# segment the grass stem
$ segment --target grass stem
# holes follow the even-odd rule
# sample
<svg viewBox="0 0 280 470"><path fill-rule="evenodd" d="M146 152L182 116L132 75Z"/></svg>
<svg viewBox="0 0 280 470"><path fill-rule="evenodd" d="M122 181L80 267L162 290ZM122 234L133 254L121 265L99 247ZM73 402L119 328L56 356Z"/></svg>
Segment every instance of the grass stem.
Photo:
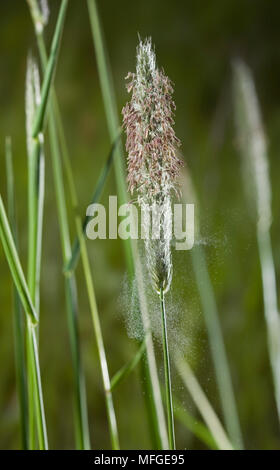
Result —
<svg viewBox="0 0 280 470"><path fill-rule="evenodd" d="M84 374L82 369L78 327L78 304L75 276L65 278L65 290L67 314L70 343L74 376L74 391L75 437L77 449L90 449L89 429L87 413L87 404ZM63 261L63 265L67 264L71 255L71 247L65 194L60 157L60 152L54 114L54 109L56 100L54 92L51 88L51 83L49 83L49 92L51 95L49 128L51 153L56 200L58 211L58 215ZM34 28L38 46L40 58L43 70L47 73L49 61L47 55L43 35L43 31L36 28L35 17L30 10L34 23ZM60 35L62 31L63 20L60 23ZM60 5L64 8L63 14L65 16L66 6Z"/></svg>
<svg viewBox="0 0 280 470"><path fill-rule="evenodd" d="M42 392L40 371L37 346L37 342L35 330L35 326L37 322L38 317L33 304L27 285L20 262L13 238L3 202L0 195L0 236L4 250L17 291L19 295L26 314L27 326L27 332L30 339L28 343L30 349L29 356L34 387L34 396L36 404L38 433L39 443L40 449L48 450L48 443L46 427L44 405Z"/></svg>
<svg viewBox="0 0 280 470"><path fill-rule="evenodd" d="M143 283L142 280L141 267L138 262L137 247L129 239L124 241L124 247L126 262L130 281L136 278L143 325L146 337L147 361L144 362L144 385L146 389L148 408L148 414L152 417L151 421L153 428L153 435L156 436L156 447L163 449L167 447L167 435L156 362L153 345L153 341L150 329L150 324L144 292L142 288ZM109 132L111 144L113 144L119 131L119 125L118 112L113 82L99 16L97 7L96 0L87 0L89 16L96 56L99 76ZM128 202L127 187L124 166L124 156L121 142L118 144L114 164L119 202L123 204Z"/></svg>
<svg viewBox="0 0 280 470"><path fill-rule="evenodd" d="M15 287L14 286L13 293L14 328L15 361L16 365L16 376L20 413L21 435L22 447L24 450L28 449L28 394L26 378L26 374L24 328L23 316L19 296ZM17 231L16 214L15 201L14 178L12 148L11 138L6 137L5 149L7 182L8 204L8 212L12 232L17 248Z"/></svg>
<svg viewBox="0 0 280 470"><path fill-rule="evenodd" d="M168 426L169 445L171 450L175 450L175 438L174 421L172 399L171 376L170 366L169 351L168 343L167 326L166 317L165 300L165 296L163 291L161 288L160 295L160 299L162 322L163 344L164 363L165 379L165 386Z"/></svg>

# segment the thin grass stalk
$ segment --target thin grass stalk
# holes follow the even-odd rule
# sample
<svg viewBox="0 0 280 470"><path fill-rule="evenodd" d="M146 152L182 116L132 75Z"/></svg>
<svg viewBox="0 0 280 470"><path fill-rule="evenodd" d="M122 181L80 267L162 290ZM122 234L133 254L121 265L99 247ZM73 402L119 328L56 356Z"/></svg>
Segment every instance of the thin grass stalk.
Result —
<svg viewBox="0 0 280 470"><path fill-rule="evenodd" d="M163 342L164 363L165 379L165 385L166 403L167 409L168 425L169 445L171 450L175 450L176 447L175 442L174 419L173 414L172 396L171 379L170 365L169 352L167 332L166 311L165 306L165 296L162 288L160 291L160 300L162 320Z"/></svg>
<svg viewBox="0 0 280 470"><path fill-rule="evenodd" d="M197 245L191 249L190 254L196 282L208 334L210 346L222 409L226 427L228 434L236 449L243 449L244 445L242 435L236 403L229 365L221 327L215 295L208 270L205 252L201 245ZM191 200L195 202L196 212L196 239L200 240L199 215L199 205L191 176L189 171L185 171L182 179L183 196L186 201Z"/></svg>
<svg viewBox="0 0 280 470"><path fill-rule="evenodd" d="M198 246L191 250L191 258L197 285L199 292L210 343L219 392L223 413L225 419L226 427L230 437L236 448L243 449L243 442L234 394L230 371L225 348L215 297L206 262L204 251L202 247Z"/></svg>
<svg viewBox="0 0 280 470"><path fill-rule="evenodd" d="M31 370L34 386L34 392L37 412L38 436L40 449L44 450L48 449L48 443L45 416L43 397L42 393L41 380L37 346L37 342L35 328L38 317L29 292L15 245L1 195L0 197L0 236L8 264L16 287L26 314L27 330L28 335L30 335L30 340L28 343L30 350L29 358L32 365Z"/></svg>
<svg viewBox="0 0 280 470"><path fill-rule="evenodd" d="M41 143L37 140L34 144L34 148L31 155L28 158L28 250L28 285L32 300L39 315L40 298L39 300L40 284L41 258L42 232L43 214L44 186L44 160ZM35 446L34 418L35 420L34 386L35 388L33 369L34 369L32 344L29 344L32 339L30 331L26 336L27 346L28 395L29 397L28 403L29 415L29 448L34 450ZM40 432L40 424L38 421L37 426ZM37 420L40 420L40 416L37 416Z"/></svg>
<svg viewBox="0 0 280 470"><path fill-rule="evenodd" d="M111 439L113 449L119 449L119 444L116 420L112 396L110 389L110 382L108 369L100 323L95 296L94 287L91 275L90 267L84 237L81 219L77 214L75 217L75 222L79 240L79 246L82 252L82 258L83 266L88 292L91 312L98 349L99 358L103 380L104 389ZM70 190L72 206L75 213L77 213L77 209L78 203L76 191L65 139L63 134L64 161L67 162L67 173ZM56 174L58 170L58 162L61 168L61 161L57 135L57 128L54 123L55 119L54 116L53 107L52 107L50 119L50 128L52 152L55 156L55 162ZM67 256L64 260L66 266L69 262L70 255L67 248ZM60 167L59 172L62 181L62 171ZM40 47L42 48L42 42Z"/></svg>
<svg viewBox="0 0 280 470"><path fill-rule="evenodd" d="M43 189L44 172L42 148L42 134L45 117L50 94L50 88L54 77L60 42L62 34L64 21L68 4L68 0L63 0L59 12L51 47L50 57L45 71L43 83L39 98L40 102L36 103L36 86L38 89L34 76L34 83L26 84L35 89L35 95L32 113L32 121L28 123L32 129L27 129L30 142L28 150L28 204L29 236L28 259L28 284L30 289L31 297L35 305L37 312L39 312L39 292L42 230L43 199L44 187ZM35 444L34 423L34 406L33 402L34 396L33 389L35 385L32 374L35 364L33 360L34 345L30 343L32 335L27 333L27 354L28 376L29 402L29 418L30 448L34 448ZM36 416L39 435L39 444L42 440L42 434L41 427L42 423L41 415ZM40 411L40 399L39 395L36 399L36 409ZM30 7L34 9L35 2L30 1ZM33 81L33 76L29 79ZM27 108L29 103L27 98Z"/></svg>
<svg viewBox="0 0 280 470"><path fill-rule="evenodd" d="M112 165L116 147L121 134L119 134L116 139L112 146L108 157L102 169L95 187L90 203L91 204L97 203L99 200L103 191L110 169ZM78 235L74 241L72 245L72 253L71 258L67 264L64 269L65 274L67 275L74 271L77 266L78 261L80 254L80 245ZM69 161L64 158L64 161L66 169L66 173L68 174L68 181L69 187L73 186L72 177L72 169L70 168ZM64 133L62 128L59 133L60 137L60 141L65 143L61 146L62 148L62 155L67 155L68 153L66 143L64 137ZM82 224L83 232L83 236L85 236L87 224L90 218L89 216L85 216ZM72 191L73 194L73 188Z"/></svg>
<svg viewBox="0 0 280 470"><path fill-rule="evenodd" d="M48 440L46 424L44 406L40 369L38 351L36 330L29 320L27 322L27 331L28 339L27 344L30 351L27 352L30 363L30 372L32 375L32 393L34 394L32 397L35 402L35 413L37 424L38 441L40 450L48 450Z"/></svg>
<svg viewBox="0 0 280 470"><path fill-rule="evenodd" d="M49 57L47 65L45 70L44 79L42 86L41 99L41 105L37 110L36 114L34 118L34 122L32 132L32 137L35 138L42 130L45 117L48 100L52 82L54 78L55 67L57 60L59 49L60 42L62 34L64 22L68 5L68 0L62 0L57 21L53 38Z"/></svg>
<svg viewBox="0 0 280 470"><path fill-rule="evenodd" d="M113 450L119 450L119 442L116 418L111 390L111 385L108 368L102 333L96 300L95 293L86 246L82 228L81 218L76 219L76 226L80 244L81 254L84 272L87 288L90 307L97 345L98 353L102 376L109 424L111 441Z"/></svg>
<svg viewBox="0 0 280 470"><path fill-rule="evenodd" d="M1 194L0 196L0 221L1 237L2 243L5 253L11 272L13 279L25 311L33 324L36 325L38 320L37 314L33 305L27 285L20 262L9 225L3 202Z"/></svg>
<svg viewBox="0 0 280 470"><path fill-rule="evenodd" d="M175 365L184 383L206 424L213 436L220 450L232 450L234 449L221 423L212 406L208 400L199 383L190 367L183 357L177 354L174 358Z"/></svg>
<svg viewBox="0 0 280 470"><path fill-rule="evenodd" d="M65 279L67 311L73 367L74 371L75 391L75 408L76 424L75 428L76 436L76 444L78 449L89 449L90 447L86 399L86 394L84 380L84 375L82 371L80 347L79 343L78 322L78 309L76 291L76 283L74 275ZM67 264L71 256L71 247L68 220L61 162L56 130L54 120L51 112L49 123L50 143L54 182L59 223L63 262L63 265Z"/></svg>
<svg viewBox="0 0 280 470"><path fill-rule="evenodd" d="M14 323L14 343L15 353L16 379L18 395L20 415L21 440L23 449L28 450L28 394L26 378L25 347L25 335L23 317L19 296L15 287L13 287L13 301ZM7 182L8 206L8 213L11 225L12 232L16 246L18 245L17 238L17 228L15 202L14 179L12 148L11 138L7 137L5 145L6 168Z"/></svg>
<svg viewBox="0 0 280 470"><path fill-rule="evenodd" d="M40 92L39 73L35 63L31 57L29 57L27 66L26 87L26 122L28 165L28 272L27 277L30 294L36 310L39 316L40 304L40 285L41 263L42 239L43 210L44 202L44 181L45 177L44 172L43 135L41 131L33 138L32 135L32 126L37 107L41 106L40 97ZM29 430L29 448L34 450L36 443L34 421L36 417L38 432L40 432L40 416L35 414L37 407L35 401L35 387L33 370L34 368L31 333L27 331L26 339L27 347L27 366L28 388Z"/></svg>
<svg viewBox="0 0 280 470"><path fill-rule="evenodd" d="M90 449L89 427L88 423L86 394L84 374L82 369L78 327L78 306L75 276L65 278L65 289L67 313L70 343L74 376L74 403L75 435L76 447L79 449ZM56 200L58 211L58 215L62 250L63 264L67 264L71 255L71 247L65 196L60 157L60 153L56 129L54 122L54 118L53 103L55 100L54 90L49 89L52 96L50 107L50 120L49 124L51 152L55 189ZM34 24L34 28L38 46L42 67L46 71L49 63L46 51L43 35L43 27L36 27L36 16L31 5L30 9ZM37 1L33 1L33 5L37 5ZM63 20L61 23L61 32L62 30Z"/></svg>
<svg viewBox="0 0 280 470"><path fill-rule="evenodd" d="M141 344L137 351L130 361L118 370L114 375L111 380L111 386L110 384L111 391L121 384L125 378L127 378L130 374L136 367L143 356L145 352L146 348L145 339L144 339Z"/></svg>
<svg viewBox="0 0 280 470"><path fill-rule="evenodd" d="M272 195L269 171L269 162L266 137L253 78L250 70L241 60L234 63L234 99L237 134L243 162L243 179L252 215L256 225L257 239L261 268L263 290L264 310L267 332L268 349L272 373L276 406L279 420L280 420L280 315L278 306L276 276L271 243L270 227L273 219L271 204Z"/></svg>
<svg viewBox="0 0 280 470"><path fill-rule="evenodd" d="M139 299L141 306L141 312L144 330L147 335L146 347L147 349L147 362L144 362L145 377L144 384L146 388L146 393L149 398L149 408L148 412L152 417L153 433L157 438L156 445L160 448L166 448L168 444L166 428L155 357L152 336L150 332L150 323L144 295L140 290L142 282L141 267L138 262L137 247L129 239L124 241L125 256L130 279L131 280L135 277L137 281ZM90 22L93 38L100 81L111 143L112 145L118 133L119 125L118 114L114 89L113 82L106 51L105 44L102 34L99 16L95 0L87 0ZM114 163L119 203L122 204L128 202L127 189L124 167L124 157L121 142L118 146Z"/></svg>

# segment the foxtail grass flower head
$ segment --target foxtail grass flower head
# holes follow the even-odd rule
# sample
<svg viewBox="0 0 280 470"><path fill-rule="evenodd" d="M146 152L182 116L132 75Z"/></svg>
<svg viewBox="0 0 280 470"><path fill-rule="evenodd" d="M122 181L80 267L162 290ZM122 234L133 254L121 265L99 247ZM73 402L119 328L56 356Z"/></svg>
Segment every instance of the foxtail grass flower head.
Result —
<svg viewBox="0 0 280 470"><path fill-rule="evenodd" d="M126 149L128 153L128 187L131 194L137 193L138 202L141 207L147 230L145 241L147 263L153 286L157 292L168 290L172 279L172 265L170 244L172 233L172 215L171 198L172 194L178 194L178 179L182 162L177 156L177 149L180 145L180 141L176 136L173 128L175 104L172 98L173 88L170 79L165 75L164 71L157 68L155 55L150 38L140 42L137 51L136 73L129 73L126 78L128 79L127 90L131 95L131 99L123 109L123 126L127 134ZM158 221L158 237L150 234L148 222L152 213Z"/></svg>
<svg viewBox="0 0 280 470"><path fill-rule="evenodd" d="M176 154L180 141L176 136L173 128L174 122L173 114L175 109L175 105L172 99L173 88L170 79L165 75L163 70L159 70L156 65L156 59L150 37L138 45L137 52L137 58L136 73L129 73L126 78L130 80L127 85L128 92L132 94L131 101L127 103L123 110L123 125L127 134L126 149L128 153L128 186L131 193L137 192L138 198L141 197L146 201L160 200L173 191L177 192L177 180L182 163Z"/></svg>

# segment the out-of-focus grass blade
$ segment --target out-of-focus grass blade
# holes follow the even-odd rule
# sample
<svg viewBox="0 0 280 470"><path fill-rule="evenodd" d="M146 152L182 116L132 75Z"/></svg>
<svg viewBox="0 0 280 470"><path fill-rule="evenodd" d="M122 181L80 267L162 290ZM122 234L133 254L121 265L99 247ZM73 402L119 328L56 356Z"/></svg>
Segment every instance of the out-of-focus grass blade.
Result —
<svg viewBox="0 0 280 470"><path fill-rule="evenodd" d="M182 357L177 354L174 358L175 365L181 377L184 384L185 385L205 422L212 434L220 450L233 450L234 448L229 439L218 417L206 396L193 372L187 362Z"/></svg>
<svg viewBox="0 0 280 470"><path fill-rule="evenodd" d="M146 350L146 342L144 339L141 344L133 358L118 371L116 373L112 378L111 381L111 391L117 386L135 369Z"/></svg>
<svg viewBox="0 0 280 470"><path fill-rule="evenodd" d="M10 270L16 287L22 303L23 307L27 314L31 322L35 325L37 322L38 317L32 302L25 278L23 272L13 238L8 220L1 195L0 196L0 235L3 247Z"/></svg>
<svg viewBox="0 0 280 470"><path fill-rule="evenodd" d="M269 172L269 162L265 132L262 121L261 113L253 79L250 69L241 61L236 61L234 65L234 101L237 132L243 166L243 176L244 184L253 217L256 222L258 249L260 260L263 289L264 311L267 330L268 348L274 385L275 400L279 419L280 421L280 317L278 305L276 277L270 233L270 228L272 221L271 199L272 195Z"/></svg>
<svg viewBox="0 0 280 470"><path fill-rule="evenodd" d="M50 54L44 77L42 88L41 99L41 103L37 110L35 115L32 133L32 137L35 139L42 130L45 116L46 109L50 92L52 82L54 75L55 67L57 60L60 42L62 34L65 17L68 4L68 0L62 0L54 34L52 42Z"/></svg>
<svg viewBox="0 0 280 470"><path fill-rule="evenodd" d="M16 374L18 394L20 415L22 446L23 449L28 449L28 395L26 378L25 350L23 313L21 308L19 294L14 286L13 296L14 324L14 340L15 352ZM14 177L12 155L12 145L11 138L7 137L6 140L5 150L7 182L8 208L8 213L15 242L17 246L17 230L15 205L14 182Z"/></svg>
<svg viewBox="0 0 280 470"><path fill-rule="evenodd" d="M120 132L112 146L108 157L103 168L102 169L97 182L96 187L94 191L91 199L90 204L93 204L98 202L100 198L102 193L112 164L115 151L119 139L122 133ZM80 244L77 236L72 246L72 253L71 257L64 270L65 274L69 275L68 274L75 270L78 260L80 253ZM84 220L82 224L83 229L83 233L85 236L86 228L87 224L90 218L91 217L85 216Z"/></svg>
<svg viewBox="0 0 280 470"><path fill-rule="evenodd" d="M179 421L192 433L202 442L208 447L214 450L219 448L218 447L215 440L213 436L207 427L200 421L189 413L181 404L177 398L173 395L174 411L175 418Z"/></svg>
<svg viewBox="0 0 280 470"><path fill-rule="evenodd" d="M236 448L243 449L243 442L234 392L226 350L216 302L215 295L209 274L204 250L202 246L198 245L191 249L190 254L194 273L209 339L210 346L215 372L221 404L225 420L226 428L232 441ZM188 169L184 169L182 176L182 187L183 199L187 202L191 201L195 203L196 216L195 219L196 239L200 240L199 215L199 206L193 182L190 173Z"/></svg>

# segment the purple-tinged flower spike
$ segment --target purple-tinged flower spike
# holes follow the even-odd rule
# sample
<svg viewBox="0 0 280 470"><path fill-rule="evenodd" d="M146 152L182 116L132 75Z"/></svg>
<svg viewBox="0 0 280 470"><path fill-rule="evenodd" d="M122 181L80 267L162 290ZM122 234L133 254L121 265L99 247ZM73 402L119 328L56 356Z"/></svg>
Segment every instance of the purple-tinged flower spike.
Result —
<svg viewBox="0 0 280 470"><path fill-rule="evenodd" d="M129 73L127 77L130 81L127 86L127 91L132 93L131 101L127 103L123 110L123 125L127 134L126 149L128 153L128 186L131 193L136 192L138 201L144 214L145 240L147 263L153 286L158 293L165 292L169 289L172 277L172 266L170 245L172 230L172 218L171 197L172 193L178 194L178 185L177 181L182 163L176 154L180 141L175 135L173 127L175 105L172 99L173 88L170 79L164 74L164 70L157 69L155 53L152 47L151 38L140 42L137 51L136 73ZM156 237L153 228L150 235L150 223L151 215L158 220Z"/></svg>
<svg viewBox="0 0 280 470"><path fill-rule="evenodd" d="M156 67L156 59L150 38L139 44L137 51L137 57L136 74L129 73L127 77L130 81L127 86L128 92L132 92L131 101L127 103L123 110L123 123L127 136L126 149L128 153L128 185L131 193L137 191L139 197L147 202L163 200L166 195L170 195L177 187L177 179L182 162L176 155L176 151L180 143L173 130L174 121L173 117L175 105L172 99L173 88L171 82L164 72Z"/></svg>

